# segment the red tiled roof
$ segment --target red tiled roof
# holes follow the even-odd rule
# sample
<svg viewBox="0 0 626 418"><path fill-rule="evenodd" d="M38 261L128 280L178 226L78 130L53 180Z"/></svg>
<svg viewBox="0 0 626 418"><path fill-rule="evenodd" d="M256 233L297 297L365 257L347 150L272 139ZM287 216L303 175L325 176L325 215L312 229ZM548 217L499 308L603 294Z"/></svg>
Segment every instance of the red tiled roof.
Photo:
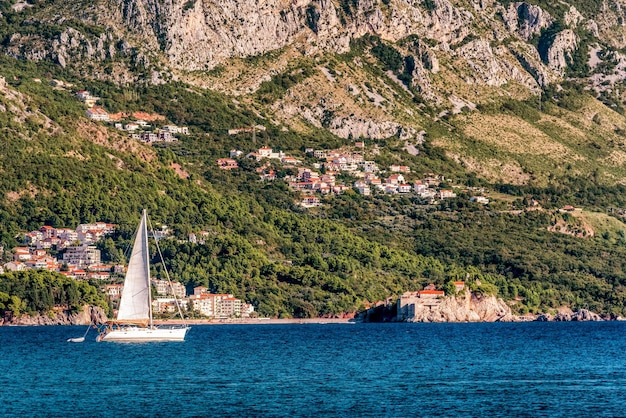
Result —
<svg viewBox="0 0 626 418"><path fill-rule="evenodd" d="M421 296L422 294L426 295L444 295L444 291L436 290L423 290L418 292Z"/></svg>

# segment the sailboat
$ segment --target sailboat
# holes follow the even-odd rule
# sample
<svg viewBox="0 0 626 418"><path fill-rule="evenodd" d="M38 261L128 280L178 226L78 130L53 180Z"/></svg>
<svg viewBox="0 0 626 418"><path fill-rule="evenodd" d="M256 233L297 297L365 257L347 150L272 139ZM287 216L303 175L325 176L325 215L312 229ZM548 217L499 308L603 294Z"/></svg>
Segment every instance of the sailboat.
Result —
<svg viewBox="0 0 626 418"><path fill-rule="evenodd" d="M176 303L184 325L169 327L159 327L154 325L153 320L151 300L150 273L148 246L147 212L144 208L140 223L137 229L126 275L118 312L115 320L107 322L107 327L97 336L97 341L114 342L145 342L168 341L184 341L185 336L190 327L185 324L180 305ZM157 248L160 252L157 241Z"/></svg>

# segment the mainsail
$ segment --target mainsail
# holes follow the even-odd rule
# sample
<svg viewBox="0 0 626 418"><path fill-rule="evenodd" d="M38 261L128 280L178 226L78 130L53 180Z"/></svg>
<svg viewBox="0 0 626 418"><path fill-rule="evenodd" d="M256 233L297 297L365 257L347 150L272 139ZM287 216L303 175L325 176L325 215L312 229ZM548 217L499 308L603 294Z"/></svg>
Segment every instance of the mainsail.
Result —
<svg viewBox="0 0 626 418"><path fill-rule="evenodd" d="M147 324L150 319L150 301L151 297L150 292L149 265L148 243L147 220L147 214L144 209L135 237L134 244L125 278L124 285L119 307L117 318L117 322L138 323Z"/></svg>

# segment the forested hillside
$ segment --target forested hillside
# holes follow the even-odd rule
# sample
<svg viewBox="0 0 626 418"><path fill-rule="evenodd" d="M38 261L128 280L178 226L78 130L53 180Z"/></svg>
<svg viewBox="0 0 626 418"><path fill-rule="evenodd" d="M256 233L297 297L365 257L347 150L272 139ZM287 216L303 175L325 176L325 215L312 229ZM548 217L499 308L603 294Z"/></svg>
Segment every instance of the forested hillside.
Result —
<svg viewBox="0 0 626 418"><path fill-rule="evenodd" d="M78 312L84 305L99 306L107 310L107 303L103 294L86 282L64 277L52 272L31 270L27 271L0 275L0 316L4 319L6 314L10 313L14 318L26 313L33 315L40 313L50 313L56 306L74 312Z"/></svg>
<svg viewBox="0 0 626 418"><path fill-rule="evenodd" d="M174 234L161 243L172 278L192 287L199 285L252 302L260 315L307 317L355 312L371 303L431 284L450 291L450 281L465 280L475 291L500 295L518 312L545 312L565 306L626 315L625 294L626 126L622 82L626 59L622 55L619 2L533 2L399 1L330 1L283 9L281 2L269 2L258 20L250 2L242 0L237 10L220 10L221 23L200 19L215 12L211 2L186 2L184 6L162 5L158 22L146 1L133 0L117 5L110 2L4 2L0 7L0 145L0 238L4 261L9 261L22 233L47 225L67 227L100 220L120 225L117 233L99 243L106 261L125 263L124 251L144 207L157 226L168 225ZM350 186L361 178L340 172L337 179L351 187L342 194L319 195L321 206L307 209L300 205L304 192L292 190L285 179L298 173L296 167L276 161L265 163L244 156L265 146L288 153L309 168L321 162L305 150L354 149L356 140L363 143L363 154L385 170L393 164L408 167L408 183L435 176L441 179L439 189L454 190L456 198L430 202L413 195L376 193L366 197ZM154 123L190 127L176 142L147 145L109 123L90 121L75 92L87 89L109 113L140 111L164 117ZM243 151L236 170L221 170L215 161L228 156L231 149ZM277 173L274 181L260 181L259 169ZM189 243L188 233L206 232L202 243ZM489 204L470 202L475 193L488 198ZM39 302L28 302L26 310L45 310ZM234 135L228 130L263 126ZM255 30L239 32L242 21ZM180 22L194 28L183 32ZM579 210L563 212L568 205Z"/></svg>

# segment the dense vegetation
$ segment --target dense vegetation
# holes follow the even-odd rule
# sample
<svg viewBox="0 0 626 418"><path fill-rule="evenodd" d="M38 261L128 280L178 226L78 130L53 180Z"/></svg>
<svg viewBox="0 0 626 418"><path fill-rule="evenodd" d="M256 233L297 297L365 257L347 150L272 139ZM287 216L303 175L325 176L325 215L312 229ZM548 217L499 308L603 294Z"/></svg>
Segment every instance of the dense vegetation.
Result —
<svg viewBox="0 0 626 418"><path fill-rule="evenodd" d="M124 252L142 208L147 208L155 223L171 225L175 236L161 243L170 275L190 288L201 284L216 292L226 292L253 303L260 315L308 317L356 311L367 304L433 283L447 289L451 280L466 280L474 290L496 294L512 302L519 312L549 311L563 305L617 314L626 314L626 240L621 229L585 239L551 232L559 206L570 204L605 212L609 207L626 208L624 185L601 182L601 170L595 166L583 176L555 170L545 184L530 182L526 185L490 184L466 170L434 143L438 139L451 136L472 150L497 158L492 149L462 134L463 118L444 115L441 121L425 121L426 141L418 146L420 154L399 156L405 144L394 137L366 143L383 149L375 158L379 164L404 163L418 173L443 173L465 186L486 186L507 196L484 207L468 202L468 193L435 207L415 197L381 196L366 198L351 191L343 195L323 198L327 206L308 212L293 203L299 195L289 190L284 182L259 183L255 161L241 160L241 170L227 172L217 168L214 161L236 147L246 153L266 144L305 159L304 148L334 148L345 142L323 129L308 126L306 135L280 129L267 121L273 116L214 92L197 89L181 83L121 87L112 83L78 79L69 72L45 62L34 64L0 56L0 73L22 97L0 96L0 106L17 111L0 111L2 153L0 157L0 240L7 260L20 232L39 228L43 223L59 227L100 220L120 224L119 232L99 244L107 261L124 262ZM83 108L70 90L54 89L46 82L54 77L70 81L102 98L101 104L111 111L146 111L164 115L169 122L189 126L192 134L173 144L148 147L132 143L113 130L85 121ZM92 287L43 271L0 276L0 312L45 312L60 304L76 310L83 303L103 304ZM370 35L353 43L352 51L336 59L348 61L354 53L370 56L375 78L394 73L410 91L414 103L422 101L412 82L420 39L407 39L401 49ZM562 89L551 86L535 101L502 100L478 107L486 115L513 115L539 128L543 115L557 115L560 110L577 111L585 98L584 87L574 81L563 83ZM250 100L267 106L317 72L314 61L303 58L262 84ZM55 35L68 25L97 37L99 28L79 27L79 21L68 19L63 26L29 24L3 8L1 37L5 43L10 33ZM558 20L536 39L542 57L562 25ZM589 154L608 155L608 145L593 137L589 143L577 144ZM228 128L265 125L268 129L229 137ZM579 76L589 71L580 57L574 55L570 75ZM349 19L359 2L341 1L342 19ZM200 245L186 242L188 232L208 231ZM309 6L306 20L314 31L320 15ZM182 179L168 166L177 162L191 175ZM537 163L537 156L520 156L525 169ZM523 211L534 198L545 211ZM580 6L584 13L595 11L597 1ZM294 172L275 163L280 178ZM424 8L435 9L435 2L423 1ZM153 273L158 276L165 274L157 264ZM573 164L591 164L582 159Z"/></svg>
<svg viewBox="0 0 626 418"><path fill-rule="evenodd" d="M554 215L546 212L535 211L513 214L485 211L459 210L453 214L440 212L429 216L417 216L411 226L411 234L418 252L427 255L438 254L443 261L474 265L484 271L501 274L507 278L507 285L499 287L501 296L507 299L524 298L525 309L536 312L545 311L560 305L585 307L596 311L622 313L626 297L626 241L623 234L616 236L617 240L613 243L609 235L595 239L583 239L563 234L552 233L547 230L552 223Z"/></svg>
<svg viewBox="0 0 626 418"><path fill-rule="evenodd" d="M77 312L86 304L108 308L103 294L95 287L84 281L78 281L61 275L57 273L45 271L29 270L25 271L0 275L0 316L4 317L7 310L15 317L25 313L32 314L46 314L56 307L62 307L73 312Z"/></svg>

